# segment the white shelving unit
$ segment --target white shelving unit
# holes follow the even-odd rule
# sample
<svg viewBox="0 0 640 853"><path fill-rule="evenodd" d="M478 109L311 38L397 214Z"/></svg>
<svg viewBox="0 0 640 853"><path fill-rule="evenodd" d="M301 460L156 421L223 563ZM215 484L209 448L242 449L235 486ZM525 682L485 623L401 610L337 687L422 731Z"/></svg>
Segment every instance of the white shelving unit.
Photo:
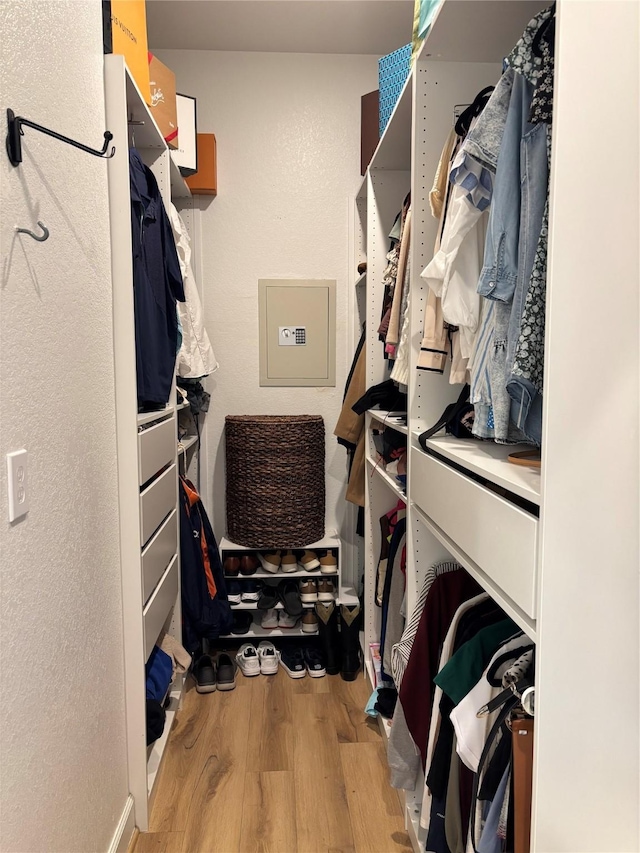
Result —
<svg viewBox="0 0 640 853"><path fill-rule="evenodd" d="M455 558L537 645L536 722L532 851L539 853L638 849L638 683L637 516L631 529L622 522L622 504L638 507L625 461L612 455L610 416L626 412L634 425L635 447L627 434L623 440L628 458L637 463L637 390L624 392L625 359L637 366L638 201L620 195L601 217L580 178L580 163L571 154L578 133L587 144L579 159L605 165L603 148L580 111L585 84L595 91L612 127L622 127L615 113L637 97L637 82L619 95L606 62L615 64L616 40L631 42L632 5L558 1L556 21L556 64L546 336L545 412L541 470L509 464L508 453L522 449L438 434L422 450L417 437L434 424L461 390L444 376L416 370L427 295L420 273L432 258L437 226L427 200L444 141L452 126L455 105L470 103L481 88L498 82L502 63L531 18L549 3L484 0L443 0L355 199L352 231L358 260L367 259L366 288L356 288L356 310L367 320L366 387L389 378L378 336L389 231L408 191L412 196L411 361L407 427L389 423L387 412L367 412L367 430L383 424L408 435L407 553L407 611L413 611L426 569L439 559ZM615 242L615 233L628 235L615 266L624 280L623 303L633 316L635 349L616 353L617 375L601 367L589 345L590 329L600 324L598 300L584 295L597 292L597 263L590 245L603 242L599 227ZM562 681L567 662L580 657L580 676L586 684L597 660L606 672L613 667L624 682L621 660L601 643L602 632L617 637L616 650L624 646L624 631L634 634L634 647L621 655L634 674L625 692L623 716L632 731L633 749L625 748L625 737L593 739L608 714L605 694L581 708L576 726L567 726L566 711L575 703L575 679ZM368 644L380 640L380 613L373 603L380 540L379 518L401 498L397 483L377 465L368 444L365 515L365 667L374 685ZM416 852L424 850L425 838L418 825L423 780L413 790L404 792L406 825ZM589 65L589 50L596 51L598 25L610 25L605 52ZM589 424L572 424L570 412L581 400L590 400ZM638 128L636 116L626 152L637 164ZM632 574L612 555L617 552L637 555ZM576 376L573 354L581 350L589 355ZM615 842L605 814L617 814Z"/></svg>
<svg viewBox="0 0 640 853"><path fill-rule="evenodd" d="M178 493L177 412L174 387L169 404L160 411L137 413L137 397L128 145L132 143L156 177L166 209L173 199L187 200L190 193L172 161L162 136L122 56L109 55L105 57L106 120L114 135L116 154L108 163L112 260L117 442L123 605L123 619L129 788L134 800L136 826L142 831L147 830L151 804L164 750L181 701L184 681L180 676L171 686L164 734L148 749L146 745L145 664L157 640L167 631L181 641L181 619Z"/></svg>
<svg viewBox="0 0 640 853"><path fill-rule="evenodd" d="M315 579L324 578L332 581L336 590L336 604L356 605L359 600L355 590L343 576L342 565L343 554L341 540L332 530L323 539L307 546L307 550L316 551L332 551L337 558L338 572L331 574L323 574L319 568L311 571L280 572L275 573L259 570L250 575L227 575L228 580L237 582L260 580L279 582L291 579L311 578ZM248 603L232 606L232 610L256 610L256 617L248 634L229 634L220 639L251 637L316 636L313 634L306 634L299 626L294 629L263 629L259 622L262 611L257 609L257 603ZM225 537L220 540L219 547L222 562L231 553L253 554L257 553L257 549L248 548L232 542ZM313 604L303 602L303 609L313 609ZM277 605L275 609L282 609L282 605Z"/></svg>

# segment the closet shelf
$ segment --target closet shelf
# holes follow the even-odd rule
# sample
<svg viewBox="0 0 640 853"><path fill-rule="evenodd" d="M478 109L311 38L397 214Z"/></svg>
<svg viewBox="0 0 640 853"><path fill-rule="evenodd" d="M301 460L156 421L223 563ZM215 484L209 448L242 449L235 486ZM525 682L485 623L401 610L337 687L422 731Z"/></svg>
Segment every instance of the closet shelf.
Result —
<svg viewBox="0 0 640 853"><path fill-rule="evenodd" d="M225 574L225 579L238 581L240 582L245 581L269 579L274 579L278 581L285 580L289 578L305 578L307 577L317 579L323 577L330 578L338 578L338 573L328 574L323 574L319 568L312 571L301 570L294 572L283 572L273 573L265 571L257 571L250 575L231 575Z"/></svg>
<svg viewBox="0 0 640 853"><path fill-rule="evenodd" d="M281 628L267 629L262 627L259 621L254 621L251 626L248 632L241 634L232 634L222 635L219 639L233 639L243 643L249 638L293 637L306 637L310 638L319 636L317 633L308 633L303 631L300 625L294 628L286 629Z"/></svg>
<svg viewBox="0 0 640 853"><path fill-rule="evenodd" d="M257 610L257 602L243 602L239 604L230 604L232 611L250 611ZM310 603L302 602L302 607L305 609L313 609L316 603ZM284 609L283 604L278 602L273 609L280 610ZM265 610L260 612L266 612Z"/></svg>
<svg viewBox="0 0 640 853"><path fill-rule="evenodd" d="M171 196L172 200L183 199L190 199L193 195L181 174L170 153L170 172Z"/></svg>
<svg viewBox="0 0 640 853"><path fill-rule="evenodd" d="M189 436L188 438L181 440L182 447L178 449L178 455L184 454L192 447L197 444L198 440L198 436Z"/></svg>
<svg viewBox="0 0 640 853"><path fill-rule="evenodd" d="M432 452L470 471L536 505L540 505L541 474L539 469L525 467L512 464L506 459L510 453L531 448L526 445L500 445L493 442L468 439L459 439L451 436L429 438L427 445ZM414 431L416 449L424 453L417 440L420 431Z"/></svg>
<svg viewBox="0 0 640 853"><path fill-rule="evenodd" d="M439 8L416 58L416 64L425 59L454 62L490 63L507 54L521 36L524 23L534 17L546 4L532 0L520 0L516 3L488 2L453 2L445 0ZM480 31L483 38L477 38Z"/></svg>
<svg viewBox="0 0 640 853"><path fill-rule="evenodd" d="M369 169L373 170L410 171L411 167L412 106L413 68L409 74L387 125L370 162Z"/></svg>
<svg viewBox="0 0 640 853"><path fill-rule="evenodd" d="M409 430L407 425L397 423L387 420L390 416L396 415L401 413L372 409L367 411L372 419L381 423L386 427L389 427L398 432L408 435Z"/></svg>
<svg viewBox="0 0 640 853"><path fill-rule="evenodd" d="M318 541L304 546L304 549L313 550L326 550L339 548L340 542L334 530L329 530L324 538ZM239 551L245 553L268 550L270 550L268 546L264 548L253 548L241 545L235 544L224 536L219 543L219 549L221 553L225 551ZM303 547L290 549L291 550L303 550ZM266 572L267 578L275 576ZM312 573L303 572L301 576ZM257 575L252 575L251 579ZM291 573L292 576L296 573Z"/></svg>
<svg viewBox="0 0 640 853"><path fill-rule="evenodd" d="M172 686L170 694L170 703L166 713L166 719L164 729L160 738L152 744L148 752L147 767L147 787L149 796L152 795L153 789L158 777L159 770L164 753L180 702L183 688L183 676L178 676L178 685Z"/></svg>
<svg viewBox="0 0 640 853"><path fill-rule="evenodd" d="M402 501L406 502L407 499L399 483L396 482L394 478L387 474L382 466L369 457L367 457L367 463L371 466L372 472L380 478Z"/></svg>
<svg viewBox="0 0 640 853"><path fill-rule="evenodd" d="M106 75L119 75L123 72L117 69L124 67L126 91L127 119L134 123L129 125L130 132L129 136L131 145L139 149L153 148L163 150L167 147L163 136L136 83L123 57L116 55L111 55L105 61Z"/></svg>
<svg viewBox="0 0 640 853"><path fill-rule="evenodd" d="M138 426L146 425L154 421L163 419L173 414L174 410L173 406L167 405L165 409L149 412L138 413L137 418L137 422Z"/></svg>
<svg viewBox="0 0 640 853"><path fill-rule="evenodd" d="M356 287L365 286L366 284L366 273L367 272L363 273L356 279L355 284Z"/></svg>
<svg viewBox="0 0 640 853"><path fill-rule="evenodd" d="M188 401L185 401L176 406L176 411L181 411L189 407L189 405L190 405Z"/></svg>

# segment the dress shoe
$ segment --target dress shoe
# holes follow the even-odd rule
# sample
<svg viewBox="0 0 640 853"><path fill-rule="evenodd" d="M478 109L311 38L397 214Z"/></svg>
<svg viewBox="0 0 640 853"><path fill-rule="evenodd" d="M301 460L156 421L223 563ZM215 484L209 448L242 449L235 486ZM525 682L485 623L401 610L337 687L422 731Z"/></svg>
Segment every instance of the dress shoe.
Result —
<svg viewBox="0 0 640 853"><path fill-rule="evenodd" d="M225 559L223 564L223 568L225 575L232 577L237 576L239 572L240 566L240 559L236 556L230 556Z"/></svg>
<svg viewBox="0 0 640 853"><path fill-rule="evenodd" d="M247 576L252 575L256 572L260 565L260 560L253 554L248 555L243 555L240 559L240 566L239 568L240 574Z"/></svg>

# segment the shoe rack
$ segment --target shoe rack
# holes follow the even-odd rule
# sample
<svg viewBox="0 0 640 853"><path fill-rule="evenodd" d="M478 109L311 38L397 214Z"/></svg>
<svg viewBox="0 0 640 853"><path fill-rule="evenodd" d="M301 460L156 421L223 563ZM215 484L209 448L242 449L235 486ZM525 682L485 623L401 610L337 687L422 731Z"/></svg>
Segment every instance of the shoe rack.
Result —
<svg viewBox="0 0 640 853"><path fill-rule="evenodd" d="M282 581L295 580L297 584L302 579L328 579L334 583L336 590L335 603L353 606L359 602L354 588L343 584L343 574L341 542L338 536L332 533L317 542L307 545L305 549L316 552L331 552L337 560L337 573L322 573L320 566L310 571L299 569L292 572L285 572L281 570L276 573L266 571L261 568L249 575L224 575L228 581L238 581L241 585L245 581L259 582L264 581ZM252 625L245 634L225 634L220 639L234 639L242 641L248 638L295 637L314 637L318 634L303 632L300 622L293 628L263 628L261 624L262 614L266 612L258 608L257 603L252 601L232 605L232 611L252 611L254 615ZM222 538L219 544L219 548L222 564L229 556L253 555L270 550L268 545L261 549L250 549L232 542L226 538ZM304 609L314 609L315 603L301 602ZM279 602L274 609L282 611L283 605ZM304 549L291 549L297 552Z"/></svg>

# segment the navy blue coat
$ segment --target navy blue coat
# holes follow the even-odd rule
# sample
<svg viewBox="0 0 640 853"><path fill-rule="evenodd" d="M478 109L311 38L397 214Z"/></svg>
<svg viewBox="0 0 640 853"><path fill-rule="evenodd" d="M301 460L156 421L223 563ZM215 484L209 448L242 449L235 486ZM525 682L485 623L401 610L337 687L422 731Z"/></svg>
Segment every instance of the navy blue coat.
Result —
<svg viewBox="0 0 640 853"><path fill-rule="evenodd" d="M182 278L174 238L155 176L143 162L135 148L129 151L132 231L134 303L138 404L165 405L169 400L175 368L178 337L176 301L185 302Z"/></svg>
<svg viewBox="0 0 640 853"><path fill-rule="evenodd" d="M188 651L192 652L199 648L201 638L214 639L221 635L229 633L233 619L227 595L223 571L216 540L204 507L193 484L181 476L180 481L180 543L183 631L183 644Z"/></svg>

